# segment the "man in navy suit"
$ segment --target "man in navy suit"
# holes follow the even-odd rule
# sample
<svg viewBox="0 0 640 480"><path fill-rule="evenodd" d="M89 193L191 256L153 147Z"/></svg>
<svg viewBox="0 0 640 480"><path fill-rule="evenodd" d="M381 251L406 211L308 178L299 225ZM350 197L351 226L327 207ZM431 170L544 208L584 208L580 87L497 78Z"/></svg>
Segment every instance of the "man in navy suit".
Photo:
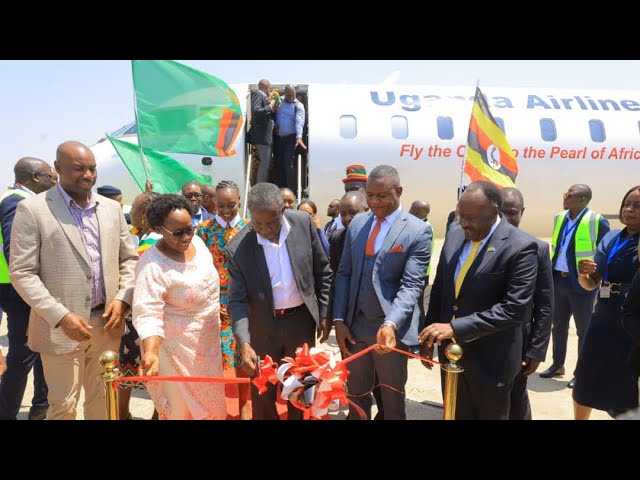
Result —
<svg viewBox="0 0 640 480"><path fill-rule="evenodd" d="M27 333L31 308L17 293L9 279L8 263L10 256L10 243L14 218L18 204L26 198L30 198L53 187L57 181L57 174L47 162L36 158L26 157L19 160L14 167L15 183L0 197L0 219L2 230L0 238L3 242L0 263L0 305L7 314L8 326L9 352L7 358L7 371L0 383L0 420L16 420L26 388L29 373L33 367L34 375L34 391L28 419L33 420L41 420L45 418L48 407L48 388L46 383L40 354L31 350L27 345Z"/></svg>
<svg viewBox="0 0 640 480"><path fill-rule="evenodd" d="M554 286L554 316L552 330L553 348L552 346L553 361L550 368L540 373L540 377L547 378L564 375L570 317L574 317L578 339L578 353L580 353L583 340L592 316L597 290L590 291L583 288L578 281L577 262L582 259L594 257L598 243L610 229L607 219L589 209L588 205L593 195L588 185L577 184L570 187L563 197L563 210L556 215L551 245ZM567 386L572 389L574 382L573 378Z"/></svg>
<svg viewBox="0 0 640 480"><path fill-rule="evenodd" d="M404 350L417 343L417 335L423 320L423 312L419 301L425 282L425 273L430 260L430 239L427 225L401 208L400 199L403 190L397 170L392 166L382 165L373 169L368 178L366 186L367 203L371 211L359 214L353 219L347 230L343 253L337 275L334 302L334 322L338 344L343 355L355 354L374 344L380 344L377 350L382 355L368 354L349 364L350 374L347 384L350 399L371 418L372 392L376 381L393 388L381 388L383 418L387 420L405 420L406 416L404 391L407 378L407 356L391 351L389 346ZM354 410L350 408L348 419L359 418Z"/></svg>
<svg viewBox="0 0 640 480"><path fill-rule="evenodd" d="M251 121L248 133L248 142L256 146L257 151L260 162L258 169L256 183L268 182L272 156L275 103L275 101L271 96L270 81L263 79L258 82L258 90L251 93Z"/></svg>
<svg viewBox="0 0 640 480"><path fill-rule="evenodd" d="M536 239L538 246L538 273L534 297L532 317L524 320L523 327L523 346L522 369L515 379L511 393L510 420L531 420L532 416L530 403L527 389L527 380L530 375L537 370L540 363L544 361L550 339L553 316L553 278L549 250L549 243ZM525 210L523 197L520 191L514 188L503 188L501 192L503 201L502 210L503 218L516 228L518 228Z"/></svg>
<svg viewBox="0 0 640 480"><path fill-rule="evenodd" d="M452 226L446 237L439 261L426 319L427 326L419 335L423 356L432 357L434 342L440 346L439 358L444 359L444 348L453 339L463 347L463 356L459 363L465 368L459 376L455 419L509 419L511 388L521 368L523 342L522 323L530 316L538 270L537 243L534 238L512 226L499 215L502 204L501 194L496 185L478 180L467 187L459 202L459 225Z"/></svg>

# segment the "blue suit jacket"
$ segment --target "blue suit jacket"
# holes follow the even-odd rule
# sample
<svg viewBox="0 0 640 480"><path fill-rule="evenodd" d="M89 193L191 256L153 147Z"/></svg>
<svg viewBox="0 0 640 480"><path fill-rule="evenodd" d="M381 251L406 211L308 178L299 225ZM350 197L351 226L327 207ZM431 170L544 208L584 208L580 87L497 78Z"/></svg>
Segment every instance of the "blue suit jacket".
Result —
<svg viewBox="0 0 640 480"><path fill-rule="evenodd" d="M577 295L595 295L595 290L592 291L584 289L578 282L578 275L576 266L575 247L575 236L577 228L572 232L567 250L567 262L569 269L569 276L573 289ZM598 245L602 239L610 230L610 226L608 220L604 216L600 218L596 245ZM560 244L558 244L551 262L554 269L555 267L555 262L560 249ZM561 228L561 233L564 228L567 221L565 215ZM589 209L587 209L580 217L579 221ZM558 238L558 242L560 242L560 238Z"/></svg>
<svg viewBox="0 0 640 480"><path fill-rule="evenodd" d="M373 271L373 285L386 319L397 325L396 338L407 345L418 345L417 335L424 322L423 308L419 301L425 284L425 273L431 256L431 243L428 226L403 209L393 223L377 255ZM359 289L366 244L374 219L373 212L365 212L355 216L347 230L344 248L336 279L333 312L335 318L343 319L350 329L357 309L357 296Z"/></svg>

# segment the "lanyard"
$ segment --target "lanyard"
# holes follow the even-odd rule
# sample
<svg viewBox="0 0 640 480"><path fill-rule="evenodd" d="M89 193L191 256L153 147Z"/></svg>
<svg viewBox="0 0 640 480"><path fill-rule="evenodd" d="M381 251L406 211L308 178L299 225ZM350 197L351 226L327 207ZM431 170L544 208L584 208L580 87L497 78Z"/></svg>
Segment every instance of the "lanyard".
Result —
<svg viewBox="0 0 640 480"><path fill-rule="evenodd" d="M630 236L623 242L621 242L621 234L618 234L616 240L607 257L606 265L607 267L603 273L603 280L608 283L608 268L616 254L623 248L632 240L632 236Z"/></svg>
<svg viewBox="0 0 640 480"><path fill-rule="evenodd" d="M561 248L564 248L566 242L578 225L579 222L577 218L576 220L572 227L567 231L568 223L568 219L563 229L562 235L561 238Z"/></svg>

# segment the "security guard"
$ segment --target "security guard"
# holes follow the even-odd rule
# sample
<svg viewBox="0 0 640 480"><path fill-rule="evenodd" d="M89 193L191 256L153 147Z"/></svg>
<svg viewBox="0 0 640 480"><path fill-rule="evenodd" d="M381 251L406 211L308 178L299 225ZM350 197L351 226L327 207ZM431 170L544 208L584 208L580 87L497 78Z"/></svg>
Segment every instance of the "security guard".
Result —
<svg viewBox="0 0 640 480"><path fill-rule="evenodd" d="M556 214L551 246L554 286L554 314L552 331L553 355L553 362L550 368L539 374L543 379L564 375L570 316L573 315L576 325L579 352L593 312L596 290L590 291L583 289L578 282L578 262L585 258L593 259L597 245L610 228L607 219L589 209L588 205L592 198L592 192L589 186L582 184L577 184L570 187L563 197L563 211ZM567 386L573 388L574 378Z"/></svg>

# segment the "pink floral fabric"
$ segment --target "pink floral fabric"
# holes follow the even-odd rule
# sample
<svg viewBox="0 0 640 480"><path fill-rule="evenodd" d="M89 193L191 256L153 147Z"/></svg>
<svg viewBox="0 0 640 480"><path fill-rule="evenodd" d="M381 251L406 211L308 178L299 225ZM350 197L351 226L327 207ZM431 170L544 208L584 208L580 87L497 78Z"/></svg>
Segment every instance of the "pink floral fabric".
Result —
<svg viewBox="0 0 640 480"><path fill-rule="evenodd" d="M161 336L164 340L159 347L160 376L200 376L223 377L220 337L219 277L213 264L211 254L200 238L195 236L192 241L196 249L195 259L187 263L176 262L162 254L154 244L138 261L133 303L133 323L142 340L150 336ZM149 382L147 388L161 419L226 419L224 390L224 385L199 383Z"/></svg>

